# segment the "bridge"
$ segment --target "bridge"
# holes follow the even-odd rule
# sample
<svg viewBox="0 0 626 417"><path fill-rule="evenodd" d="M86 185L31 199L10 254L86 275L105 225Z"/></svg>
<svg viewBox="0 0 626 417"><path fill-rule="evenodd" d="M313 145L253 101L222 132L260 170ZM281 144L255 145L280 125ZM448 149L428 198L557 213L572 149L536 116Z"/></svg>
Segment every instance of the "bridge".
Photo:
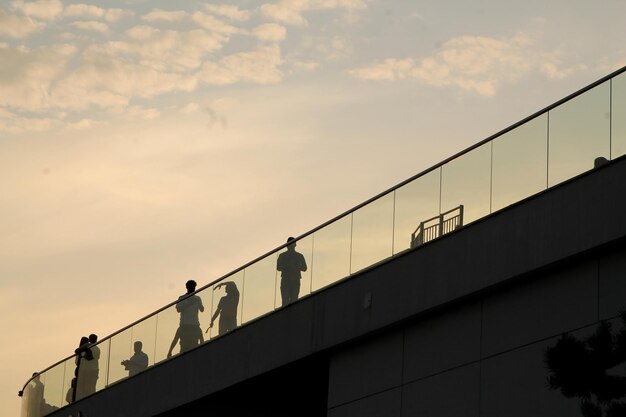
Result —
<svg viewBox="0 0 626 417"><path fill-rule="evenodd" d="M546 354L560 345L565 333L583 342L607 322L615 331L623 326L620 315L626 304L626 66L602 79L265 254L195 292L207 310L200 314L201 341L185 345L180 318L181 303L178 299L87 348L99 352L96 386L88 390L81 373L89 359L68 356L32 377L24 384L22 416L79 417L212 415L217 416L488 416L576 416L592 405L606 411L622 401L616 393L609 402L586 405L584 395L564 395L558 384L545 384L554 373ZM280 265L279 256L290 251L300 253L306 265L292 278ZM132 372L121 363L131 357L137 341L148 358L147 364ZM233 325L210 325L209 320L219 306L223 320L228 313ZM299 283L293 300L280 290ZM626 377L616 363L607 373Z"/></svg>

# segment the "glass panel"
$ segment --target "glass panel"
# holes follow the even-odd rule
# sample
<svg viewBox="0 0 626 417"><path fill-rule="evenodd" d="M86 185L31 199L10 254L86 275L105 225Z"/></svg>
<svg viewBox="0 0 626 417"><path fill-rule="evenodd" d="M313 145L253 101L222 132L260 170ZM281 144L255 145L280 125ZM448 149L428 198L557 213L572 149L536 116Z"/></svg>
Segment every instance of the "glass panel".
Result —
<svg viewBox="0 0 626 417"><path fill-rule="evenodd" d="M412 234L415 233L417 228L421 222L436 216L440 213L440 197L441 169L439 168L418 178L403 186L395 191L395 209L394 232L394 254L407 249L411 246Z"/></svg>
<svg viewBox="0 0 626 417"><path fill-rule="evenodd" d="M66 364L63 362L54 367L34 377L25 388L22 398L21 411L20 415L23 417L40 416L44 416L57 410L65 405L65 395L63 391Z"/></svg>
<svg viewBox="0 0 626 417"><path fill-rule="evenodd" d="M295 245L294 250L302 255L306 270L302 271L303 267L295 268L300 270L299 291L295 291L299 288L297 282L289 277L284 278L286 281L283 286L282 272L277 272L276 286L275 291L275 308L288 304L291 299L296 299L309 294L311 291L311 261L313 253L313 236L311 235L297 241ZM281 289L282 285L285 289L285 293L284 300ZM275 268L283 268L278 266L278 259ZM293 290L290 297L289 289ZM282 250L283 254L288 250Z"/></svg>
<svg viewBox="0 0 626 417"><path fill-rule="evenodd" d="M91 350L98 356L97 361L98 371L98 375L96 385L96 392L106 387L108 384L107 377L108 379L109 358L110 338L97 344L98 352L94 349Z"/></svg>
<svg viewBox="0 0 626 417"><path fill-rule="evenodd" d="M491 142L485 144L458 158L449 162L442 167L442 201L441 210L445 213L463 204L463 224L467 224L490 213L491 144Z"/></svg>
<svg viewBox="0 0 626 417"><path fill-rule="evenodd" d="M626 154L626 73L622 73L612 79L612 108L611 106L612 116L611 136L612 150L611 157L614 159L625 154Z"/></svg>
<svg viewBox="0 0 626 417"><path fill-rule="evenodd" d="M174 305L162 311L157 314L157 324L156 343L154 359L150 358L152 363L157 363L166 359L170 356L178 354L180 350L179 345L178 329L179 325L179 314L176 310Z"/></svg>
<svg viewBox="0 0 626 417"><path fill-rule="evenodd" d="M244 271L240 271L218 283L213 287L212 294L212 304L213 308L212 312L211 321L212 325L209 332L211 338L224 334L234 329L241 324L242 310L243 305L240 301L241 294L244 289Z"/></svg>
<svg viewBox="0 0 626 417"><path fill-rule="evenodd" d="M76 369L75 356L65 361L65 367L64 371L65 373L64 377L63 398L63 405L70 404L74 389L73 387L76 381Z"/></svg>
<svg viewBox="0 0 626 417"><path fill-rule="evenodd" d="M350 271L350 256L352 216L349 214L322 229L314 233L313 240L312 279L312 290L316 290L326 286L348 276Z"/></svg>
<svg viewBox="0 0 626 417"><path fill-rule="evenodd" d="M110 343L110 350L109 363L111 364L108 375L108 383L112 384L128 376L128 372L120 365L122 361L128 359L132 354L132 328L129 328L111 338ZM79 393L80 391L80 383L81 381L79 377Z"/></svg>
<svg viewBox="0 0 626 417"><path fill-rule="evenodd" d="M38 384L36 378L30 384L34 386L34 390L31 390L31 397L32 405L36 411L36 402L40 404L41 415L46 415L65 405L65 393L63 393L65 373L65 363L63 362L48 370L41 376ZM39 394L39 390L44 390ZM40 397L43 393L43 398Z"/></svg>
<svg viewBox="0 0 626 417"><path fill-rule="evenodd" d="M565 103L549 112L549 187L593 168L595 158L600 157L609 158L610 134L610 117L609 82L604 83Z"/></svg>
<svg viewBox="0 0 626 417"><path fill-rule="evenodd" d="M352 239L351 274L376 263L392 255L393 231L394 195L390 193L353 212Z"/></svg>
<svg viewBox="0 0 626 417"><path fill-rule="evenodd" d="M547 113L540 116L493 140L492 212L546 189L547 183Z"/></svg>
<svg viewBox="0 0 626 417"><path fill-rule="evenodd" d="M246 322L254 319L273 310L275 297L276 269L276 254L272 254L245 269L244 278L243 293L241 298L242 308L242 322Z"/></svg>

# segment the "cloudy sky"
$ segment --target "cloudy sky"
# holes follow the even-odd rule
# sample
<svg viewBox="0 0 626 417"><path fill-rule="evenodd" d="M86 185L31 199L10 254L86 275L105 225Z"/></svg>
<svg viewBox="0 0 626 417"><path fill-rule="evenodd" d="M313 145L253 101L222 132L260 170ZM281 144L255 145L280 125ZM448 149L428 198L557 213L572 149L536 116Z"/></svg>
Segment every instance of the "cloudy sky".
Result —
<svg viewBox="0 0 626 417"><path fill-rule="evenodd" d="M29 375L70 354L81 335L93 332L105 336L176 298L191 277L203 285L283 243L286 236L298 235L626 64L626 0L429 1L423 0L241 0L229 2L184 2L184 8L169 1L125 0L91 3L52 0L0 0L0 305L0 323L4 336L0 352L0 415L16 416L21 403L15 394Z"/></svg>

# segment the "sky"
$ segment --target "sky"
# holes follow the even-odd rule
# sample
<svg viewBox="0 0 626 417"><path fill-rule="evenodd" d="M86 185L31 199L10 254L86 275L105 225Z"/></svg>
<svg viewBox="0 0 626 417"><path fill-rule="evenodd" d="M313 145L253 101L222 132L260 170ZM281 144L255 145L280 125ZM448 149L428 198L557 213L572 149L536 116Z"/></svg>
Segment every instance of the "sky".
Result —
<svg viewBox="0 0 626 417"><path fill-rule="evenodd" d="M202 286L284 243L286 236L301 234L619 68L626 65L626 0L477 1L373 0L238 0L229 2L120 0L96 3L51 0L0 0L0 321L4 341L0 347L0 416L18 416L20 403L17 392L30 375L71 354L81 335L94 332L103 337L170 302L184 292L184 281L194 279Z"/></svg>

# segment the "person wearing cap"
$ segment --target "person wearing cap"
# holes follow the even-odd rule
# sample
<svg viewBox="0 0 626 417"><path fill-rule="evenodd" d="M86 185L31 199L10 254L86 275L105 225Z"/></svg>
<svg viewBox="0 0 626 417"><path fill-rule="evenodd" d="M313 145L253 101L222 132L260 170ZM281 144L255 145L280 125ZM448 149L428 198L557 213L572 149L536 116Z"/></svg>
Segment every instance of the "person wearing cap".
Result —
<svg viewBox="0 0 626 417"><path fill-rule="evenodd" d="M307 265L304 256L295 250L296 242L292 236L287 239L288 246L286 250L279 255L277 261L277 270L281 272L281 285L280 285L282 301L282 306L285 306L297 300L299 296L300 289L301 273L307 270Z"/></svg>

